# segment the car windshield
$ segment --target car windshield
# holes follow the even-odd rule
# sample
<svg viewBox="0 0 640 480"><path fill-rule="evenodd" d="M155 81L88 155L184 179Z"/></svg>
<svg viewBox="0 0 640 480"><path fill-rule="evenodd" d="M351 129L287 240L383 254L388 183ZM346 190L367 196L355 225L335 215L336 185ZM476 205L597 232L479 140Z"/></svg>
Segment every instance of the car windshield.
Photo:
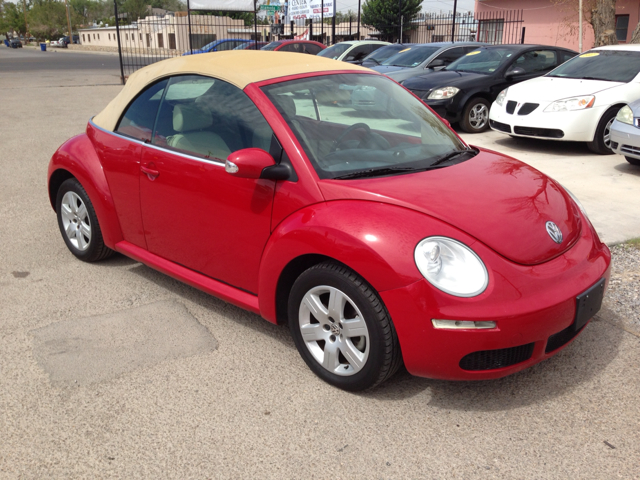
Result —
<svg viewBox="0 0 640 480"><path fill-rule="evenodd" d="M332 74L282 82L261 88L282 115L304 150L321 179L342 179L390 175L439 168L466 160L475 154L432 112L409 92L387 77L368 74Z"/></svg>
<svg viewBox="0 0 640 480"><path fill-rule="evenodd" d="M280 44L280 42L272 42L262 47L261 50L275 50Z"/></svg>
<svg viewBox="0 0 640 480"><path fill-rule="evenodd" d="M316 55L320 56L325 57L333 59L336 59L350 48L352 44L339 43L323 50Z"/></svg>
<svg viewBox="0 0 640 480"><path fill-rule="evenodd" d="M629 83L640 71L640 52L630 51L600 50L595 50L577 56L550 72L547 76L554 77L581 79L590 79Z"/></svg>
<svg viewBox="0 0 640 480"><path fill-rule="evenodd" d="M439 47L408 47L382 62L382 65L394 66L411 68L417 66L423 62L437 51L439 50Z"/></svg>
<svg viewBox="0 0 640 480"><path fill-rule="evenodd" d="M381 64L385 60L386 60L401 50L406 49L408 46L400 45L390 45L379 48L364 58L363 63L369 61L373 62L377 64Z"/></svg>
<svg viewBox="0 0 640 480"><path fill-rule="evenodd" d="M491 74L504 64L510 60L515 53L512 49L499 47L495 48L483 48L472 51L453 62L444 69L448 71L468 72L484 74Z"/></svg>

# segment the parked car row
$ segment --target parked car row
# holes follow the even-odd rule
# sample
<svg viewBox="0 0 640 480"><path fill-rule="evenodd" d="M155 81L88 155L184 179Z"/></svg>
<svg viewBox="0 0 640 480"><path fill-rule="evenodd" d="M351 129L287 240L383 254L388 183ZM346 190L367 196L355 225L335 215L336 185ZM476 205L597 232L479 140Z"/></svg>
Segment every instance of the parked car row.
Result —
<svg viewBox="0 0 640 480"><path fill-rule="evenodd" d="M633 107L627 107L617 121L613 122L622 107L640 98L640 86L637 81L640 70L640 46L601 47L582 54L565 48L543 45L491 45L475 42L445 42L426 44L394 44L373 40L340 42L328 48L319 42L303 40L280 40L269 43L259 42L257 47L263 50L298 52L310 54L368 67L393 79L412 92L444 119L469 133L477 133L491 129L510 136L586 142L591 151L599 154L622 153L630 163L640 163L640 141L636 149L631 141L636 127ZM349 95L353 106L361 110L382 111L392 107L386 97L378 96L376 90L356 89ZM256 41L242 39L225 39L211 43L193 53L238 49L256 49Z"/></svg>

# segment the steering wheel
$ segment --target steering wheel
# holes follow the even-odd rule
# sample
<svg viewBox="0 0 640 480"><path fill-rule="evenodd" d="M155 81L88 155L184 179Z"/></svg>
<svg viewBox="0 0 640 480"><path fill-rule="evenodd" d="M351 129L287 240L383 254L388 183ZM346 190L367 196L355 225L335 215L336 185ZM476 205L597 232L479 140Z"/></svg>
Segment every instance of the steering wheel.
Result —
<svg viewBox="0 0 640 480"><path fill-rule="evenodd" d="M338 146L346 136L350 134L353 131L359 129L364 129L366 133L366 137L370 136L371 132L370 128L367 124L363 123L356 123L347 128L334 142L330 150L330 154L331 153L335 152Z"/></svg>

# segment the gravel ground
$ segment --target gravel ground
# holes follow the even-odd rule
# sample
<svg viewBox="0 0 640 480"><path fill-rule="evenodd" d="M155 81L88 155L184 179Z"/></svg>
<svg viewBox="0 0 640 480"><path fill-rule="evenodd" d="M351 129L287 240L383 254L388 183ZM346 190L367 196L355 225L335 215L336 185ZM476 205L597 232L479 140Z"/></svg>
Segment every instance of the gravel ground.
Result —
<svg viewBox="0 0 640 480"><path fill-rule="evenodd" d="M613 269L601 316L607 317L630 333L640 336L640 246L633 243L617 244L611 247Z"/></svg>

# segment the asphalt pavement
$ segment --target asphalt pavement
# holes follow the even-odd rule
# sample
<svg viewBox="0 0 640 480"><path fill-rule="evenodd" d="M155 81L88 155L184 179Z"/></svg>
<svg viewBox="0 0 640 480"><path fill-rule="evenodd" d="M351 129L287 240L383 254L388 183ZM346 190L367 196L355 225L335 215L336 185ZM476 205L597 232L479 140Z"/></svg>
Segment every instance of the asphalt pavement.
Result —
<svg viewBox="0 0 640 480"><path fill-rule="evenodd" d="M501 380L481 382L448 382L417 378L402 372L373 392L351 394L329 387L313 375L298 355L287 330L187 286L120 255L96 264L81 263L66 250L45 190L48 159L62 142L84 130L87 120L101 110L120 90L118 65L109 56L0 48L0 411L0 478L420 478L625 479L640 478L640 336L618 327L614 319L600 314L567 349L537 366ZM492 133L464 137L471 143L514 155L560 180L580 198L601 235L609 243L640 236L640 223L634 209L640 202L640 173L618 156L595 157L582 145L516 140Z"/></svg>

